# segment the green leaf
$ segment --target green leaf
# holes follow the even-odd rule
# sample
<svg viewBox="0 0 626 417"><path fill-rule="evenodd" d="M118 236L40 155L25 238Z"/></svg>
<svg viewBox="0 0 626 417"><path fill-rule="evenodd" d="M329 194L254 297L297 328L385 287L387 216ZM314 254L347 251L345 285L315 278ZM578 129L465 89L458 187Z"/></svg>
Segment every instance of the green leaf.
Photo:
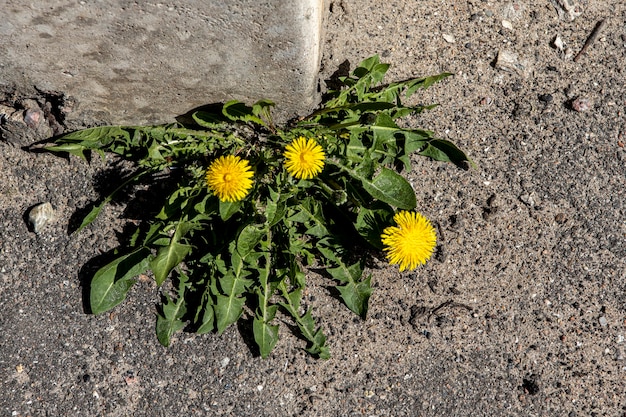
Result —
<svg viewBox="0 0 626 417"><path fill-rule="evenodd" d="M162 209L156 217L161 220L170 220L175 217L193 201L190 195L194 190L192 186L179 186L179 188L175 189L169 196Z"/></svg>
<svg viewBox="0 0 626 417"><path fill-rule="evenodd" d="M143 235L141 228L142 227L138 227L134 237L133 236L134 242L131 242L131 246L135 246L139 245L139 241L143 236L142 243L143 246L149 246L155 243L152 242L159 240L163 235L162 231L163 227L163 223L159 222L155 222L150 225L148 230ZM164 245L168 243L162 244Z"/></svg>
<svg viewBox="0 0 626 417"><path fill-rule="evenodd" d="M298 317L297 324L302 333L309 342L310 346L306 348L306 351L311 354L317 356L322 359L330 359L330 353L326 343L326 337L320 327L316 328L316 324L311 314L311 310L307 310L304 316Z"/></svg>
<svg viewBox="0 0 626 417"><path fill-rule="evenodd" d="M351 282L343 286L338 286L336 287L340 293L341 297L348 308L365 320L368 309L368 302L373 290L370 285L371 275L359 282Z"/></svg>
<svg viewBox="0 0 626 417"><path fill-rule="evenodd" d="M253 321L253 332L255 341L259 348L260 352L262 358L267 358L277 343L279 338L278 335L278 326L269 324L261 318L255 317ZM275 313L277 306L269 306L266 310L273 312L267 314L272 318Z"/></svg>
<svg viewBox="0 0 626 417"><path fill-rule="evenodd" d="M270 123L270 126L273 122L271 112L271 108L275 106L275 103L270 100L265 99L257 101L252 108L252 113L256 116Z"/></svg>
<svg viewBox="0 0 626 417"><path fill-rule="evenodd" d="M235 275L236 271L230 270L222 277L221 277L219 282L221 291L224 295L231 296L235 297L243 293L248 286L252 284L252 280L245 278L250 273L246 270L239 271L239 277ZM241 264L233 267L233 268L241 268Z"/></svg>
<svg viewBox="0 0 626 417"><path fill-rule="evenodd" d="M332 248L328 248L321 246L317 249L330 261L339 264L334 268L328 268L327 271L334 279L347 284L337 287L344 302L349 309L364 318L367 312L369 298L372 292L370 281L371 276L361 281L361 277L363 272L363 260L352 265L347 265L333 252Z"/></svg>
<svg viewBox="0 0 626 417"><path fill-rule="evenodd" d="M153 161L165 161L165 159L162 155L159 149L161 147L160 143L156 141L152 141L152 142L148 149L148 158L152 160Z"/></svg>
<svg viewBox="0 0 626 417"><path fill-rule="evenodd" d="M186 311L184 303L182 299L175 303L168 299L168 303L163 305L163 314L157 315L156 330L157 338L162 346L169 347L171 336L176 332L183 329L185 325L180 319Z"/></svg>
<svg viewBox="0 0 626 417"><path fill-rule="evenodd" d="M286 213L287 209L286 202L277 195L276 199L267 199L266 207L265 211L265 215L267 219L267 224L270 228L275 225L283 219Z"/></svg>
<svg viewBox="0 0 626 417"><path fill-rule="evenodd" d="M245 297L226 296L219 294L216 297L217 301L215 308L215 313L217 324L217 333L221 335L226 328L237 321L243 312L243 307L245 303Z"/></svg>
<svg viewBox="0 0 626 417"><path fill-rule="evenodd" d="M90 150L84 146L80 144L74 143L68 143L59 145L45 147L43 150L53 152L62 153L66 152L74 155L79 157L87 162L87 157L85 152Z"/></svg>
<svg viewBox="0 0 626 417"><path fill-rule="evenodd" d="M92 150L96 151L104 158L104 151L108 151L127 156L132 147L131 134L140 135L145 128L129 126L102 126L69 133L55 140L56 146L45 148L46 150L56 152L69 152L86 160L85 151Z"/></svg>
<svg viewBox="0 0 626 417"><path fill-rule="evenodd" d="M384 63L380 63L376 64L372 69L371 74L372 81L374 85L380 82L384 79L384 77L390 66L390 64Z"/></svg>
<svg viewBox="0 0 626 417"><path fill-rule="evenodd" d="M346 157L350 160L356 162L360 162L363 158L368 149L363 143L362 139L355 135L351 135L348 143L346 147Z"/></svg>
<svg viewBox="0 0 626 417"><path fill-rule="evenodd" d="M259 242L266 233L266 229L255 225L246 225L241 231L237 239L237 251L243 260L245 259Z"/></svg>
<svg viewBox="0 0 626 417"><path fill-rule="evenodd" d="M252 122L265 127L265 122L260 118L254 115L254 111L253 108L248 106L243 103L236 100L232 100L224 104L222 111L224 115L231 120L234 121Z"/></svg>
<svg viewBox="0 0 626 417"><path fill-rule="evenodd" d="M215 317L213 307L207 303L207 304L204 308L201 324L195 332L199 334L204 334L210 332L214 329L215 323Z"/></svg>
<svg viewBox="0 0 626 417"><path fill-rule="evenodd" d="M281 289L283 297L286 299L287 303L280 303L292 316L298 316L298 311L300 307L302 295L302 288L296 288L291 292L287 292L286 288L283 280L279 285Z"/></svg>
<svg viewBox="0 0 626 417"><path fill-rule="evenodd" d="M342 261L340 261L338 256L337 256L335 248L325 246L321 244L319 244L317 248L321 255L329 261L334 263L338 263Z"/></svg>
<svg viewBox="0 0 626 417"><path fill-rule="evenodd" d="M77 131L66 134L58 138L55 142L58 143L78 143L89 149L101 148L111 143L116 138L130 139L130 132L136 129L140 129L140 127L127 126L100 126L98 127L90 128Z"/></svg>
<svg viewBox="0 0 626 417"><path fill-rule="evenodd" d="M361 77L370 72L376 65L380 63L379 55L375 54L375 55L369 57L360 62L357 67L353 72L354 76Z"/></svg>
<svg viewBox="0 0 626 417"><path fill-rule="evenodd" d="M232 216L239 211L242 206L242 201L232 202L225 202L219 201L219 210L220 218L224 221L228 220Z"/></svg>
<svg viewBox="0 0 626 417"><path fill-rule="evenodd" d="M270 251L263 252L264 259L264 263L263 267L257 269L259 274L258 279L260 284L260 288L257 287L256 291L259 305L253 323L253 330L255 341L259 348L262 357L266 358L273 349L278 340L278 326L269 324L274 319L277 309L277 305L268 305L271 297L279 282L270 282L271 264Z"/></svg>
<svg viewBox="0 0 626 417"><path fill-rule="evenodd" d="M416 130L403 130L402 133L405 139L405 154L408 155L422 148L427 141L433 138L434 133L430 131L424 130L414 129Z"/></svg>
<svg viewBox="0 0 626 417"><path fill-rule="evenodd" d="M181 273L179 277L180 279L176 303L166 294L166 302L162 305L161 314L157 314L156 330L157 338L162 345L166 347L170 346L171 336L176 332L183 329L185 325L181 319L185 314L187 309L184 297L186 288L188 284L188 278L185 274Z"/></svg>
<svg viewBox="0 0 626 417"><path fill-rule="evenodd" d="M215 213L216 206L215 200L211 195L207 194L199 202L194 205L194 210L199 214L209 216Z"/></svg>
<svg viewBox="0 0 626 417"><path fill-rule="evenodd" d="M426 156L438 161L451 162L461 167L464 162L468 162L470 165L474 165L467 155L451 142L443 139L435 139L428 142L427 147L418 153L421 155Z"/></svg>
<svg viewBox="0 0 626 417"><path fill-rule="evenodd" d="M156 256L150 263L150 268L154 274L157 286L160 286L168 276L172 269L181 263L185 257L191 250L191 246L179 243L173 237L168 246L161 247L158 251Z"/></svg>
<svg viewBox="0 0 626 417"><path fill-rule="evenodd" d="M97 217L102 210L105 205L111 200L107 198L98 204L93 207L90 211L83 219L80 225L73 233L77 233L81 231L85 227L92 223Z"/></svg>
<svg viewBox="0 0 626 417"><path fill-rule="evenodd" d="M374 127L384 127L393 129L398 130L399 128L398 126L391 117L391 116L386 113L381 113L376 117L373 128ZM390 135L385 135L388 136Z"/></svg>
<svg viewBox="0 0 626 417"><path fill-rule="evenodd" d="M381 235L386 225L391 224L394 212L390 207L384 204L381 204L376 208L371 209L362 207L359 211L355 225L355 228L362 237L375 248L382 249Z"/></svg>
<svg viewBox="0 0 626 417"><path fill-rule="evenodd" d="M323 216L320 201L309 197L303 200L300 204L293 207L294 214L289 216L286 220L292 222L302 223L306 225L306 234L317 237L322 237L327 235L328 231L326 227L326 221Z"/></svg>
<svg viewBox="0 0 626 417"><path fill-rule="evenodd" d="M128 291L135 283L134 277L144 272L148 269L149 261L151 255L149 249L143 247L131 253L118 258L98 270L92 279L90 287L90 306L93 314L99 314L113 308L124 300Z"/></svg>
<svg viewBox="0 0 626 417"><path fill-rule="evenodd" d="M335 279L341 282L357 282L361 277L363 270L362 262L358 262L352 265L348 266L343 263L339 258L335 257L334 261L340 265L335 268L328 268L327 270L330 275Z"/></svg>
<svg viewBox="0 0 626 417"><path fill-rule="evenodd" d="M292 316L300 330L302 336L309 342L309 346L306 351L323 359L331 358L326 342L326 337L320 328L316 328L316 324L311 315L311 310L307 311L304 316L300 316L299 312L301 299L302 289L298 288L291 292L288 292L284 279L278 285L281 291L282 295L286 302L278 303Z"/></svg>
<svg viewBox="0 0 626 417"><path fill-rule="evenodd" d="M225 120L221 114L217 114L211 113L204 111L197 111L192 114L193 120L200 126L209 129L218 129L224 126L222 124Z"/></svg>
<svg viewBox="0 0 626 417"><path fill-rule="evenodd" d="M435 75L413 80L410 83L407 87L406 95L407 99L419 89L427 89L432 85L448 77L454 75L451 73L440 73L442 74Z"/></svg>
<svg viewBox="0 0 626 417"><path fill-rule="evenodd" d="M247 287L252 284L252 280L244 278L251 273L243 268L244 263L242 259L234 249L234 245L231 244L231 257L232 269L227 271L225 275L219 279L221 292L216 292L216 302L214 310L217 323L217 330L220 334L231 324L238 320L243 311L243 306L245 302L245 297L240 297Z"/></svg>
<svg viewBox="0 0 626 417"><path fill-rule="evenodd" d="M414 190L405 178L390 169L383 167L378 175L371 180L365 178L361 178L362 184L365 190L374 198L398 208L407 210L416 208L416 199Z"/></svg>
<svg viewBox="0 0 626 417"><path fill-rule="evenodd" d="M366 156L360 164L355 167L354 171L353 176L361 181L368 181L374 175L375 171L375 162L373 158L371 158L371 153L368 151L365 156Z"/></svg>
<svg viewBox="0 0 626 417"><path fill-rule="evenodd" d="M265 114L267 110L275 106L275 104L273 101L266 99L261 99L263 100L259 100L253 105L252 110L254 115L260 116Z"/></svg>
<svg viewBox="0 0 626 417"><path fill-rule="evenodd" d="M368 173L370 167L364 162L364 166L356 169L350 169L343 165L336 162L331 159L327 159L328 165L334 165L354 178L360 180L366 192L373 198L402 209L413 209L416 205L416 199L414 191L406 179L389 168L383 167L377 176L370 180Z"/></svg>

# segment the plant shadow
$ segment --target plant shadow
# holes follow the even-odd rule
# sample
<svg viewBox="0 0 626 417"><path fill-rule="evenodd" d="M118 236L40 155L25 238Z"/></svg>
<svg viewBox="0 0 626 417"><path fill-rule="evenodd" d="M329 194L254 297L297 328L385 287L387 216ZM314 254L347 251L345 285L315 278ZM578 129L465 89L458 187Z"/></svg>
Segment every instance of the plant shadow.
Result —
<svg viewBox="0 0 626 417"><path fill-rule="evenodd" d="M338 66L336 71L332 73L329 79L324 80L325 85L327 90L322 96L322 102L326 101L330 98L334 97L333 91L339 91L344 84L341 82L341 78L349 76L351 63L346 59Z"/></svg>
<svg viewBox="0 0 626 417"><path fill-rule="evenodd" d="M116 247L93 257L81 266L78 272L78 277L82 293L83 312L86 314L92 314L93 312L90 305L91 282L97 271L120 256L120 247ZM120 232L116 233L116 237L118 241L128 241L132 235L136 230L136 226L131 223L127 223Z"/></svg>
<svg viewBox="0 0 626 417"><path fill-rule="evenodd" d="M166 198L175 188L180 175L179 170L170 169L166 172L145 176L140 179L120 188L123 183L136 174L121 163L117 163L97 173L93 180L93 187L99 197L84 206L76 209L70 217L67 229L68 235L77 231L87 216L103 204L117 206L125 205L120 218L141 222L154 218L165 202Z"/></svg>
<svg viewBox="0 0 626 417"><path fill-rule="evenodd" d="M243 316L236 322L238 331L239 332L251 355L256 358L261 356L259 348L254 339L253 334L253 317L250 316L244 317Z"/></svg>
<svg viewBox="0 0 626 417"><path fill-rule="evenodd" d="M204 116L208 120L212 120L216 122L224 122L229 120L222 114L224 103L215 102L217 103L211 103L199 106L191 109L185 113L175 117L175 120L179 123L187 127L194 128L201 127L194 117L194 114L198 113Z"/></svg>

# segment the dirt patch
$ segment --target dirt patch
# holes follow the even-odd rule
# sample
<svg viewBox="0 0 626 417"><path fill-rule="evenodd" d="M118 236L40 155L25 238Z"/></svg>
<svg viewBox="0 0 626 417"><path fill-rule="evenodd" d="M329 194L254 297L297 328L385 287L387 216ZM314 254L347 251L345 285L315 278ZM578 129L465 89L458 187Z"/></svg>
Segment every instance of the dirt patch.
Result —
<svg viewBox="0 0 626 417"><path fill-rule="evenodd" d="M408 176L417 193L419 210L437 223L440 245L437 256L421 270L402 274L376 260L370 271L376 287L366 321L358 319L327 291L325 278L312 273L307 302L324 321L333 359L315 361L302 352L303 342L281 328L281 341L269 360L253 358L240 329L233 327L220 336L181 334L169 349L162 348L154 335L154 285L140 282L126 302L111 313L95 317L83 313L81 282L90 273L94 257L115 247L127 221L124 204L110 206L93 226L72 237L66 234L72 213L99 196L93 183L106 164L96 159L91 164L28 152L19 148L40 137L18 119L10 123L22 123L23 136L3 136L0 157L1 280L0 363L2 413L17 415L138 415L363 416L624 415L624 379L626 375L626 183L625 117L626 6L622 1L578 2L580 14L562 10L561 1L378 2L345 0L329 2L321 79L326 81L339 67L350 67L375 52L392 65L390 80L450 71L456 75L418 95L416 101L441 105L405 122L413 126L429 128L467 150L479 168L468 171L418 158ZM29 232L23 216L30 206L48 200L58 211L58 220L38 235ZM607 19L601 34L575 63L574 59L600 20ZM45 97L34 97L45 117Z"/></svg>
<svg viewBox="0 0 626 417"><path fill-rule="evenodd" d="M66 117L74 108L75 100L61 92L43 90L33 86L18 86L0 85L0 139L9 143L27 145L34 141L47 139L61 134L67 130ZM92 123L92 121L83 120L79 126Z"/></svg>

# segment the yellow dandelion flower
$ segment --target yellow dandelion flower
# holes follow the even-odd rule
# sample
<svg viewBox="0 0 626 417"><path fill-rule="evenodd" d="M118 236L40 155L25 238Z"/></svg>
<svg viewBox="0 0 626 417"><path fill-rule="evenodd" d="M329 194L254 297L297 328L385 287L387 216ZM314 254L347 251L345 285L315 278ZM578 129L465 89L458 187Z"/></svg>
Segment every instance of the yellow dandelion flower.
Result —
<svg viewBox="0 0 626 417"><path fill-rule="evenodd" d="M420 213L409 211L401 211L394 216L394 220L398 226L392 226L385 228L381 236L382 243L385 245L385 249L390 264L399 264L399 270L414 269L419 265L424 264L431 256L436 243L436 232L430 221Z"/></svg>
<svg viewBox="0 0 626 417"><path fill-rule="evenodd" d="M247 195L253 184L253 173L248 161L237 156L230 155L220 157L213 162L209 167L206 174L206 181L209 189L215 193L221 201L228 202L233 202L241 200Z"/></svg>
<svg viewBox="0 0 626 417"><path fill-rule="evenodd" d="M289 173L296 178L301 179L309 179L314 177L322 171L324 164L325 155L321 146L317 144L315 140L306 138L301 136L293 141L292 143L286 146L284 154L286 160L286 168Z"/></svg>

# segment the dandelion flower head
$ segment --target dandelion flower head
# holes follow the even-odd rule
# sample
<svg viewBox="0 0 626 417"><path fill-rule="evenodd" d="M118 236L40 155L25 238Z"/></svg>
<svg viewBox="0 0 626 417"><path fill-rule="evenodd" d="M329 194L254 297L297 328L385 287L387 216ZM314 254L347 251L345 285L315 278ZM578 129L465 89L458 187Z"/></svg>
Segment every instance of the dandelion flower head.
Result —
<svg viewBox="0 0 626 417"><path fill-rule="evenodd" d="M436 243L436 233L434 228L428 219L419 213L411 211L401 211L394 216L394 220L397 226L392 226L385 228L381 236L382 243L387 254L387 258L390 264L399 264L399 270L414 269L418 266L424 264L431 256Z"/></svg>
<svg viewBox="0 0 626 417"><path fill-rule="evenodd" d="M286 168L289 173L296 178L301 179L309 179L314 177L322 171L324 164L325 154L321 146L313 139L308 139L301 136L296 139L290 144L286 146L284 154L286 161Z"/></svg>
<svg viewBox="0 0 626 417"><path fill-rule="evenodd" d="M214 192L221 201L226 202L233 202L242 200L249 192L253 184L253 172L248 161L237 156L231 155L222 156L215 160L209 167L206 174L206 181L209 189Z"/></svg>

